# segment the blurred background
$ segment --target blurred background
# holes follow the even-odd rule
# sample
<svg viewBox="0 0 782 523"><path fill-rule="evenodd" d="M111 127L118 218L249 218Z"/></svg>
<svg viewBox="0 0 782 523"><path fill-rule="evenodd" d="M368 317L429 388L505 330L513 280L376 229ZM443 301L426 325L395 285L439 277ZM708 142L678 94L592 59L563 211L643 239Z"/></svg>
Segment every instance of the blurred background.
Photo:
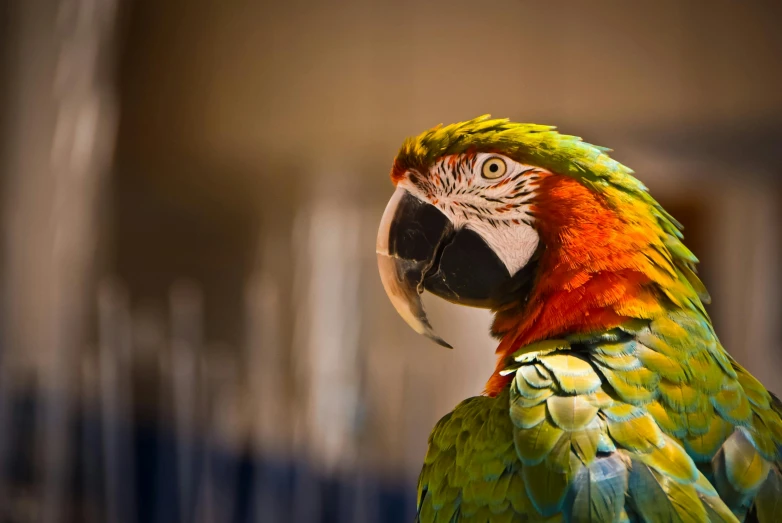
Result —
<svg viewBox="0 0 782 523"><path fill-rule="evenodd" d="M267 2L248 0L0 0L0 522L410 522L414 511L415 483L433 423L463 399L479 393L495 365L488 313L426 299L434 327L457 348L449 352L414 334L392 310L376 274L374 244L377 224L393 188L387 174L402 139L441 122L448 123L484 114L556 125L563 131L612 148L686 228L687 243L702 260L701 273L715 299L709 309L725 347L771 389L781 394L782 284L782 187L782 3L771 1L676 0L592 2L352 0L337 2Z"/></svg>

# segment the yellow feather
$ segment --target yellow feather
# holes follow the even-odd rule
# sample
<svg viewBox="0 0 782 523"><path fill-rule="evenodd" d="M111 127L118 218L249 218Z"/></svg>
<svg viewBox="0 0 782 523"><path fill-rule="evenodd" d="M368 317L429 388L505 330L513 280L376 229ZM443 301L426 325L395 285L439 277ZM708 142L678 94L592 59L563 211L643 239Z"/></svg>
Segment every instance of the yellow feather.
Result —
<svg viewBox="0 0 782 523"><path fill-rule="evenodd" d="M524 365L516 372L520 372L523 378L529 386L539 389L548 387L552 384L552 380L549 378L544 378L537 370L534 365Z"/></svg>
<svg viewBox="0 0 782 523"><path fill-rule="evenodd" d="M705 460L710 460L714 456L733 430L733 426L718 416L714 414L707 430L704 434L693 435L686 438L684 444L690 454L694 454Z"/></svg>
<svg viewBox="0 0 782 523"><path fill-rule="evenodd" d="M554 376L566 375L573 376L582 376L594 374L594 370L590 364L584 359L571 354L553 354L539 358L541 362Z"/></svg>
<svg viewBox="0 0 782 523"><path fill-rule="evenodd" d="M511 419L516 426L523 429L528 429L536 426L544 420L546 413L546 403L544 402L532 407L526 407L521 405L515 401L511 401L510 412Z"/></svg>
<svg viewBox="0 0 782 523"><path fill-rule="evenodd" d="M682 482L695 482L698 478L699 473L693 461L679 444L671 438L667 436L663 436L664 440L664 444L656 448L645 454L639 454L636 458L649 466L661 472Z"/></svg>
<svg viewBox="0 0 782 523"><path fill-rule="evenodd" d="M707 408L709 401L708 397L695 388L685 383L675 383L664 379L659 382L660 395L667 406L679 412L690 412L698 410L703 410Z"/></svg>
<svg viewBox="0 0 782 523"><path fill-rule="evenodd" d="M690 412L685 415L688 433L694 435L702 434L708 431L711 418L716 417L713 412L713 410L709 404L705 410L699 410L694 412Z"/></svg>
<svg viewBox="0 0 782 523"><path fill-rule="evenodd" d="M728 411L733 409L741 403L741 398L742 394L734 380L729 386L724 386L717 394L712 397L712 401L724 410Z"/></svg>
<svg viewBox="0 0 782 523"><path fill-rule="evenodd" d="M691 342L687 332L679 323L667 316L662 316L653 320L651 327L654 332L663 338L669 345L687 349L687 344Z"/></svg>
<svg viewBox="0 0 782 523"><path fill-rule="evenodd" d="M630 354L607 355L596 353L593 357L602 364L614 370L622 371L631 370L639 367L641 363L638 358Z"/></svg>
<svg viewBox="0 0 782 523"><path fill-rule="evenodd" d="M736 429L723 446L727 476L732 485L743 491L751 491L758 487L767 476L770 469L769 462L763 459L741 429Z"/></svg>
<svg viewBox="0 0 782 523"><path fill-rule="evenodd" d="M666 408L657 400L646 405L646 410L650 413L662 430L670 435L683 436L686 432L686 426L682 415Z"/></svg>
<svg viewBox="0 0 782 523"><path fill-rule="evenodd" d="M624 421L614 421L608 418L607 423L608 430L613 440L619 445L629 450L642 453L651 451L653 448L662 446L664 443L664 436L660 431L653 418L647 414Z"/></svg>
<svg viewBox="0 0 782 523"><path fill-rule="evenodd" d="M620 379L615 372L606 368L600 370L616 393L622 400L637 405L642 405L654 400L658 392L654 389L629 384L624 380Z"/></svg>
<svg viewBox="0 0 782 523"><path fill-rule="evenodd" d="M520 458L525 465L532 465L542 462L563 434L565 432L551 423L546 419L535 427L528 429L520 429L514 432L514 442Z"/></svg>
<svg viewBox="0 0 782 523"><path fill-rule="evenodd" d="M563 392L570 394L578 394L580 395L593 393L602 385L599 376L594 373L586 375L580 376L560 375L556 376L559 387Z"/></svg>
<svg viewBox="0 0 782 523"><path fill-rule="evenodd" d="M592 405L580 396L552 396L547 400L548 412L553 422L559 427L565 430L570 431L581 429L591 422L597 414L598 408Z"/></svg>
<svg viewBox="0 0 782 523"><path fill-rule="evenodd" d="M596 456L600 435L602 430L599 421L596 420L583 430L573 432L570 436L573 450L585 465L589 465L593 461Z"/></svg>
<svg viewBox="0 0 782 523"><path fill-rule="evenodd" d="M624 421L628 419L642 415L645 412L639 408L629 404L617 404L617 405L603 409L603 413L609 418L615 421Z"/></svg>
<svg viewBox="0 0 782 523"><path fill-rule="evenodd" d="M635 354L645 367L657 373L662 377L672 382L680 382L684 380L686 375L682 366L678 361L659 352L653 350L639 343Z"/></svg>
<svg viewBox="0 0 782 523"><path fill-rule="evenodd" d="M739 424L748 424L750 421L752 413L750 405L745 395L741 394L738 405L734 408L724 413L729 420Z"/></svg>
<svg viewBox="0 0 782 523"><path fill-rule="evenodd" d="M614 404L614 400L605 392L601 389L600 389L592 393L585 395L585 399L593 405L599 408L606 408L611 406Z"/></svg>

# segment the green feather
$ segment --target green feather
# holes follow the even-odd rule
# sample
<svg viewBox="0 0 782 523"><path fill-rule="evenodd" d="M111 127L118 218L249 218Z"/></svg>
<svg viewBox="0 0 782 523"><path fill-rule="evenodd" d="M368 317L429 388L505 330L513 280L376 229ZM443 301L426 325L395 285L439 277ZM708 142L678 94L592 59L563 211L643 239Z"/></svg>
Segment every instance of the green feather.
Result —
<svg viewBox="0 0 782 523"><path fill-rule="evenodd" d="M699 473L694 463L683 448L671 438L664 436L664 444L658 447L652 449L647 453L635 455L636 459L644 463L659 472L680 482L693 482L697 480Z"/></svg>
<svg viewBox="0 0 782 523"><path fill-rule="evenodd" d="M588 467L583 467L574 480L566 496L563 507L563 511L567 520L573 523L581 523L604 522L609 523L619 521L622 515L627 487L627 467L617 454L611 456L597 459Z"/></svg>
<svg viewBox="0 0 782 523"><path fill-rule="evenodd" d="M538 513L546 517L551 516L559 512L561 503L564 498L569 481L568 474L564 472L556 472L549 467L545 461L535 465L525 465L522 470L524 482L528 496Z"/></svg>
<svg viewBox="0 0 782 523"><path fill-rule="evenodd" d="M519 457L524 465L535 465L543 461L559 440L564 431L546 420L545 420L533 428L517 430L514 435L514 440Z"/></svg>
<svg viewBox="0 0 782 523"><path fill-rule="evenodd" d="M677 412L687 412L702 411L707 409L709 405L709 397L697 388L689 384L681 382L677 383L663 379L658 384L660 396L667 407Z"/></svg>
<svg viewBox="0 0 782 523"><path fill-rule="evenodd" d="M686 379L686 373L680 361L653 350L639 343L636 355L644 367L656 373L661 377L673 383L680 383Z"/></svg>
<svg viewBox="0 0 782 523"><path fill-rule="evenodd" d="M582 429L593 420L599 410L588 402L581 396L552 396L547 401L548 414L555 425L565 430L570 431Z"/></svg>
<svg viewBox="0 0 782 523"><path fill-rule="evenodd" d="M707 429L704 433L687 437L683 442L684 447L693 459L700 462L704 462L711 461L712 458L723 444L733 430L732 426L718 416L712 414L710 423Z"/></svg>
<svg viewBox="0 0 782 523"><path fill-rule="evenodd" d="M725 458L725 470L727 479L737 491L749 492L757 489L766 478L770 468L770 463L763 458L757 451L743 431L739 429L735 431L723 446L723 450Z"/></svg>
<svg viewBox="0 0 782 523"><path fill-rule="evenodd" d="M782 514L782 474L777 465L771 471L766 480L759 490L755 499L754 506L759 523L778 523Z"/></svg>
<svg viewBox="0 0 782 523"><path fill-rule="evenodd" d="M642 406L656 398L657 392L655 389L629 383L621 377L619 372L601 366L600 371L610 385L614 392L621 400L634 405Z"/></svg>
<svg viewBox="0 0 782 523"><path fill-rule="evenodd" d="M690 484L683 484L671 479L639 462L633 461L628 480L628 498L633 512L639 516L639 520L649 523L668 523L674 521L693 523L704 523L708 521L706 512L694 486Z"/></svg>
<svg viewBox="0 0 782 523"><path fill-rule="evenodd" d="M545 419L547 407L545 402L535 406L529 407L522 406L516 401L511 401L510 416L515 426L521 429L530 429L540 424Z"/></svg>
<svg viewBox="0 0 782 523"><path fill-rule="evenodd" d="M537 400L542 401L551 395L553 391L548 388L536 388L532 386L517 373L517 376L515 380L515 386L517 393L529 400Z"/></svg>
<svg viewBox="0 0 782 523"><path fill-rule="evenodd" d="M598 449L600 441L600 435L603 430L598 419L596 420L583 430L575 431L570 434L571 442L573 450L585 465L589 465L595 459Z"/></svg>
<svg viewBox="0 0 782 523"><path fill-rule="evenodd" d="M644 453L649 452L653 449L664 445L664 437L651 416L644 414L644 415L622 421L607 420L607 427L612 439L620 446L631 451Z"/></svg>
<svg viewBox="0 0 782 523"><path fill-rule="evenodd" d="M419 507L417 520L421 523L435 523L436 514L432 504L432 499L428 492L424 492L423 500L419 503Z"/></svg>
<svg viewBox="0 0 782 523"><path fill-rule="evenodd" d="M531 387L539 389L546 388L552 385L552 381L550 377L543 375L543 373L537 369L538 365L523 365L516 374L521 374L526 383Z"/></svg>
<svg viewBox="0 0 782 523"><path fill-rule="evenodd" d="M617 422L625 421L642 416L647 412L643 409L629 404L623 404L619 403L607 408L602 409L603 415L612 421Z"/></svg>
<svg viewBox="0 0 782 523"><path fill-rule="evenodd" d="M641 361L638 358L631 354L610 355L602 354L597 350L593 357L594 359L604 366L616 371L626 371L638 369L641 365Z"/></svg>

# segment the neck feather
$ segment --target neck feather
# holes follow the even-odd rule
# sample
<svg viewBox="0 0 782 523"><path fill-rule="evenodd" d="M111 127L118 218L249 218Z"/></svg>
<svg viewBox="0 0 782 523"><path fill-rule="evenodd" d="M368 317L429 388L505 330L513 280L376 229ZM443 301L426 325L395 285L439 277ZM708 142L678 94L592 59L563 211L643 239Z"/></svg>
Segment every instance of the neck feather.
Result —
<svg viewBox="0 0 782 523"><path fill-rule="evenodd" d="M663 313L663 308L676 304L676 296L692 292L664 244L666 236L646 201L634 201L632 196L611 188L607 194L593 191L572 178L554 174L544 177L540 182L534 213L541 226L539 230L545 249L541 256L536 280L526 300L497 311L492 329L501 340L498 350L498 367L486 387L487 394L495 395L507 385L509 378L498 375L508 357L520 348L537 341L577 334L597 332L616 327L632 319L651 319Z"/></svg>

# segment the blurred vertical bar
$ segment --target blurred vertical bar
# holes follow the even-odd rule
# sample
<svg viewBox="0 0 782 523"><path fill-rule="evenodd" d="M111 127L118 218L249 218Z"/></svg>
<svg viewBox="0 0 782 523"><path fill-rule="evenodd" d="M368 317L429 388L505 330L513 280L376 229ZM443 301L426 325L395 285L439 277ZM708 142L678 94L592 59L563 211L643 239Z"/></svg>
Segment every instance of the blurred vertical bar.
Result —
<svg viewBox="0 0 782 523"><path fill-rule="evenodd" d="M203 397L204 409L207 415L204 448L204 461L201 485L197 502L199 507L198 523L228 523L234 520L237 468L237 458L231 451L236 451L235 441L237 434L231 431L239 398L238 377L238 363L234 352L226 347L213 346L202 359L204 393Z"/></svg>
<svg viewBox="0 0 782 523"><path fill-rule="evenodd" d="M37 474L41 483L41 522L63 521L72 508L69 493L69 418L73 405L74 381L79 375L79 352L84 341L86 310L92 279L96 231L98 223L96 202L103 175L108 171L114 144L115 116L112 76L112 46L117 0L53 0L46 2L14 2L8 23L16 28L10 48L7 90L5 178L2 190L3 232L2 245L4 333L2 363L35 377L38 386L36 444L39 454Z"/></svg>
<svg viewBox="0 0 782 523"><path fill-rule="evenodd" d="M158 354L159 376L158 393L157 400L158 404L156 435L158 439L158 445L156 458L154 515L155 523L170 523L174 520L173 516L175 501L171 501L172 493L177 493L178 485L170 486L170 477L176 477L177 472L171 462L176 462L176 456L172 456L171 447L160 441L169 430L171 421L170 416L174 410L172 378L174 362L170 350L170 340L166 340L166 347L160 346L161 349Z"/></svg>
<svg viewBox="0 0 782 523"><path fill-rule="evenodd" d="M274 459L283 454L282 444L285 433L290 429L283 411L282 382L283 378L278 358L282 355L279 331L281 322L278 284L265 263L261 262L260 270L247 287L248 329L245 358L248 363L248 386L253 408L250 445L252 457L262 456L268 459ZM253 479L253 508L250 512L257 523L279 520L280 503L274 492L268 466L256 470Z"/></svg>
<svg viewBox="0 0 782 523"><path fill-rule="evenodd" d="M172 365L171 369L175 431L177 443L177 483L179 491L179 514L181 523L191 521L193 516L195 460L196 407L198 406L197 367L197 355L201 353L203 341L203 298L200 289L191 283L182 281L173 286L170 293L171 323L171 359Z"/></svg>
<svg viewBox="0 0 782 523"><path fill-rule="evenodd" d="M246 348L243 356L247 362L247 381L252 415L250 441L251 456L266 465L257 467L253 476L253 510L248 511L254 522L272 522L281 520L286 509L278 494L282 487L279 483L279 473L273 465L291 458L292 413L286 388L295 388L288 381L288 363L284 338L284 330L290 327L286 307L285 292L292 290L285 286L290 281L290 244L289 231L283 226L276 230L264 231L268 234L260 241L255 270L247 285L246 296L247 320Z"/></svg>
<svg viewBox="0 0 782 523"><path fill-rule="evenodd" d="M355 464L354 429L355 415L359 406L358 329L361 319L361 310L357 299L359 271L356 262L358 227L355 208L346 202L335 202L325 197L313 204L308 241L309 269L310 267L307 306L310 310L310 330L307 342L306 374L310 382L308 407L310 430L308 444L320 465L331 471L343 466L351 467Z"/></svg>
<svg viewBox="0 0 782 523"><path fill-rule="evenodd" d="M108 523L135 522L135 494L132 430L133 425L132 396L131 319L127 293L117 282L107 281L101 283L98 302L99 320L99 385L102 427L103 433L104 487L106 495L105 519Z"/></svg>
<svg viewBox="0 0 782 523"><path fill-rule="evenodd" d="M196 401L198 411L203 417L203 430L198 431L203 435L199 438L198 445L201 450L201 471L198 484L194 488L194 504L192 520L196 523L215 523L220 521L216 516L216 506L214 476L215 472L213 459L216 452L215 446L217 429L214 408L216 402L213 395L217 393L220 379L219 370L215 368L214 358L208 358L206 353L200 353L198 357L199 368Z"/></svg>
<svg viewBox="0 0 782 523"><path fill-rule="evenodd" d="M308 347L312 334L312 308L310 304L311 283L310 278L313 259L309 244L313 218L309 205L304 205L297 210L292 229L292 256L293 274L292 291L296 305L293 320L293 331L290 349L294 354L294 368L292 374L295 384L295 396L292 403L293 415L291 422L291 455L294 468L289 519L295 523L314 523L321 512L323 502L317 479L312 469L312 462L315 455L310 444L310 439L314 434L309 408L313 385L309 370Z"/></svg>
<svg viewBox="0 0 782 523"><path fill-rule="evenodd" d="M302 453L311 463L311 470L302 470L294 491L294 522L316 521L319 513L326 511L336 520L351 522L355 511L350 492L338 482L336 497L325 492L316 495L317 481L322 477L341 478L351 477L359 466L357 450L357 420L364 401L361 397L360 333L363 316L360 295L360 210L351 195L350 177L342 169L335 169L327 175L318 176L318 180L329 180L313 187L312 201L297 219L303 230L297 241L297 260L300 282L305 289L297 322L307 325L297 343L299 371L306 395L299 411L297 441L303 443Z"/></svg>
<svg viewBox="0 0 782 523"><path fill-rule="evenodd" d="M96 501L103 490L103 476L101 472L101 455L95 451L101 447L101 432L98 426L90 416L82 415L80 431L81 443L81 464L84 508L82 512L84 523L100 523L107 520ZM98 364L94 355L89 352L81 359L81 414L98 411L95 405L100 397L100 392Z"/></svg>
<svg viewBox="0 0 782 523"><path fill-rule="evenodd" d="M9 114L11 105L10 100L11 55L12 43L16 38L15 26L12 22L12 13L11 0L0 0L0 78L4 79L0 84L0 214L5 218L8 203L4 197L7 182L4 178L9 167L8 157L11 151L8 141L11 130ZM12 426L10 420L12 401L12 385L11 380L13 376L6 357L8 339L5 326L7 315L8 300L4 295L0 301L0 427L4 428L0 432L0 521L11 519L10 508L8 457ZM5 263L5 257L2 249L7 248L5 243L0 248L0 271Z"/></svg>

